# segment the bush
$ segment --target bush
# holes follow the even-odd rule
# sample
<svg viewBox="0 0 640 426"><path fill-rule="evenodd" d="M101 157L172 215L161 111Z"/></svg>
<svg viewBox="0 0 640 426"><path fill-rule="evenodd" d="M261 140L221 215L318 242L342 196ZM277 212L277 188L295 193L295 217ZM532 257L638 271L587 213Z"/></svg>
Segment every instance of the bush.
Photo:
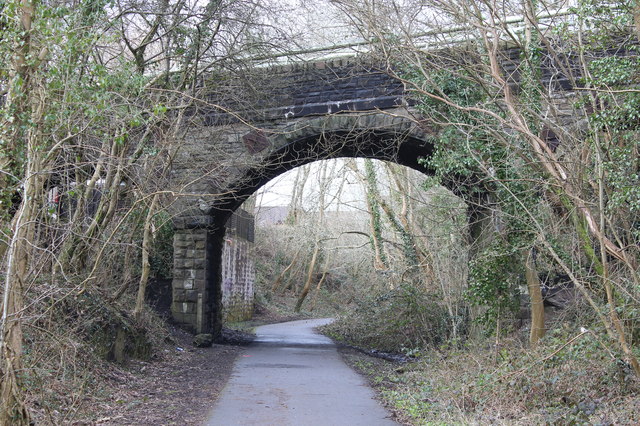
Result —
<svg viewBox="0 0 640 426"><path fill-rule="evenodd" d="M461 322L466 323L466 318L452 318L446 306L440 303L441 297L437 293L427 292L413 285L404 283L397 288L372 295L357 302L354 310L328 327L328 333L355 345L390 352L405 352L430 346L437 346L445 342L450 338L453 329L452 324Z"/></svg>

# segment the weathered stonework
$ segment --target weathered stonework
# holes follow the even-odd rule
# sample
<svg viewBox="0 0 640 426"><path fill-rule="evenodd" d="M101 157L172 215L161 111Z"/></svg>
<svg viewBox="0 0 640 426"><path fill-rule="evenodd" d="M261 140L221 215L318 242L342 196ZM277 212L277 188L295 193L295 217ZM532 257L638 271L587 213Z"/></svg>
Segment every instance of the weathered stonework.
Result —
<svg viewBox="0 0 640 426"><path fill-rule="evenodd" d="M252 250L254 242L254 217L244 210L237 210L226 223L226 231L222 256L221 286L222 302L222 312L223 320L229 322L246 320L252 317L254 305L254 294L255 268L252 256Z"/></svg>
<svg viewBox="0 0 640 426"><path fill-rule="evenodd" d="M215 333L220 316L225 321L239 321L251 318L253 310L253 288L255 277L254 263L250 255L253 243L253 217L240 209L226 222L226 231L222 244L222 261L219 272L212 267L218 263L210 261L213 256L217 256L216 248L219 238L217 234L205 228L179 229L174 234L174 265L172 314L175 322L192 332L199 334L206 333ZM219 288L207 284L216 279L218 272L221 276L223 285Z"/></svg>
<svg viewBox="0 0 640 426"><path fill-rule="evenodd" d="M173 300L171 309L174 321L193 332L200 333L207 333L211 331L212 317L212 309L211 304L207 303L210 299L210 289L207 285L209 273L209 256L208 249L212 238L208 229L177 229L174 236L174 271L172 295Z"/></svg>
<svg viewBox="0 0 640 426"><path fill-rule="evenodd" d="M253 259L251 257L251 247L253 243L235 236L228 235L225 239L225 244L222 259L222 294L223 320L228 322L243 321L251 318L253 312L254 292L255 270Z"/></svg>
<svg viewBox="0 0 640 426"><path fill-rule="evenodd" d="M229 320L244 319L250 314L253 302L253 266L250 257L251 239L239 236L228 221L243 201L268 181L289 170L313 161L339 157L360 157L386 160L429 173L420 162L421 158L429 157L433 150L430 137L435 135L419 118L419 112L412 109L400 84L379 70L369 69L351 61L336 63L324 63L313 66L284 68L278 73L262 70L265 74L264 94L246 94L237 89L243 85L231 85L235 104L228 107L234 114L218 109L202 110L192 116L173 162L171 191L179 195L173 205L174 225L176 229L172 312L176 322L195 332L217 334L224 316ZM549 112L549 127L541 130L551 149L558 149L556 136L572 126L580 128L580 119L573 108L574 94L566 87L568 82L550 67L542 80L553 90L552 104L544 106ZM511 70L509 84L517 85L517 52L507 52L504 69ZM224 101L224 95L213 104Z"/></svg>

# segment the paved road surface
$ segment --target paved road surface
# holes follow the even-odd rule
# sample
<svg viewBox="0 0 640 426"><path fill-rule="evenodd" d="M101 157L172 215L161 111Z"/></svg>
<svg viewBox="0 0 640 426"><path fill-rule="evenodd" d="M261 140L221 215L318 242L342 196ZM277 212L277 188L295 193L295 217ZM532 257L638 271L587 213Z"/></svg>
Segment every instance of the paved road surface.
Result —
<svg viewBox="0 0 640 426"><path fill-rule="evenodd" d="M389 413L375 401L372 391L360 376L351 370L341 359L331 340L314 332L312 328L329 323L331 319L315 319L290 322L259 327L256 331L257 338L235 365L231 379L214 407L207 425L212 426L245 425L301 426L389 426L398 424L389 419Z"/></svg>

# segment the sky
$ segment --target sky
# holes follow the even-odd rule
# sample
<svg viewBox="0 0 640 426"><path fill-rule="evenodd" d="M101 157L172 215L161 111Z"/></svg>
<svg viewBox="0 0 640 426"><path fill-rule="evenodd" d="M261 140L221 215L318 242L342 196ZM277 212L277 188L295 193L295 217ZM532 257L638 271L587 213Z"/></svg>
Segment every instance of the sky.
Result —
<svg viewBox="0 0 640 426"><path fill-rule="evenodd" d="M327 171L333 170L332 176L327 179L328 186L326 191L327 211L367 211L366 194L360 178L347 166L347 162L355 163L360 171L364 171L364 162L362 158L353 159L337 158L337 159L318 161L309 164L310 172L305 187L303 199L303 208L308 211L317 211L319 189L322 183L322 168L325 167ZM299 168L295 168L273 179L256 192L256 207L290 206L292 190ZM389 188L391 186L383 161L373 160L377 173L377 180L379 192L383 196L388 196L390 192ZM410 182L415 186L421 186L426 179L424 175L412 169L407 169ZM411 189L413 196L417 195L416 189Z"/></svg>
<svg viewBox="0 0 640 426"><path fill-rule="evenodd" d="M326 199L335 201L328 204L328 210L341 210L366 209L362 187L354 175L345 176L345 172L339 172L338 176L330 180ZM256 206L289 206L294 184L298 171L298 167L275 178L259 189L256 195ZM328 161L336 161L336 171L344 168L343 159L316 161L308 165L310 169L309 177L306 183L303 199L303 208L313 210L318 204L318 194L320 186L322 164ZM340 199L336 199L343 176L347 179L342 187L342 193Z"/></svg>

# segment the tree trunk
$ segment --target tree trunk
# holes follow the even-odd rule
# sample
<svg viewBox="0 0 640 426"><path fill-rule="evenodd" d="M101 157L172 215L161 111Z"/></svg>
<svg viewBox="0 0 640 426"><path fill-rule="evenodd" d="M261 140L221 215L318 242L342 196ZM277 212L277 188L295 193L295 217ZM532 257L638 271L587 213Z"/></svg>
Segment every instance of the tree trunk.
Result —
<svg viewBox="0 0 640 426"><path fill-rule="evenodd" d="M543 301L540 283L535 267L533 255L533 250L525 250L523 254L525 261L525 274L530 298L531 320L530 343L532 346L536 346L539 340L544 336L546 331L545 326L545 318Z"/></svg>
<svg viewBox="0 0 640 426"><path fill-rule="evenodd" d="M6 267L0 326L0 425L26 425L30 423L29 414L24 404L19 375L22 369L22 349L23 339L22 330L23 294L29 270L39 195L42 167L39 157L40 153L37 126L42 116L43 101L33 89L33 82L36 64L29 63L29 59L32 54L31 33L34 10L34 4L28 0L23 0L17 13L20 18L20 23L16 29L18 43L12 65L14 74L9 82L9 88L5 108L6 114L11 114L11 120L3 119L0 129L8 135L7 144L0 147L5 152L0 152L0 166L5 167L5 161L9 160L9 171L22 174L23 180L23 190L21 204L13 220L12 235L6 251ZM24 148L26 163L23 168L18 162L20 148ZM22 118L28 114L31 124Z"/></svg>
<svg viewBox="0 0 640 426"><path fill-rule="evenodd" d="M352 169L361 182L365 190L366 196L367 209L369 214L369 221L371 245L374 253L373 265L375 270L388 270L388 263L383 245L382 230L382 224L380 211L380 207L377 200L380 198L376 196L378 191L377 186L375 171L371 160L365 160L365 174L364 176L353 160L348 163L348 167Z"/></svg>
<svg viewBox="0 0 640 426"><path fill-rule="evenodd" d="M40 158L38 133L36 129L30 129L26 131L27 159L21 206L14 220L12 237L8 249L1 322L0 323L0 347L2 380L0 384L0 425L10 424L14 425L29 424L29 415L23 401L19 376L22 366L22 313L24 308L23 295L31 263L35 237L35 226L42 196L43 166ZM38 122L42 112L42 103L39 104L31 115L34 124Z"/></svg>
<svg viewBox="0 0 640 426"><path fill-rule="evenodd" d="M316 287L311 306L308 310L312 311L316 308L315 307L320 289L321 291L322 285L326 279L328 272L325 270L322 274L321 278L318 283Z"/></svg>
<svg viewBox="0 0 640 426"><path fill-rule="evenodd" d="M22 326L21 313L23 309L23 292L28 270L30 251L29 236L33 234L33 210L32 186L30 182L34 177L25 181L24 199L14 222L13 236L9 245L7 260L7 268L4 286L4 291L0 329L0 352L1 360L0 371L2 378L0 385L0 425L29 424L29 416L23 401L18 373L22 367Z"/></svg>
<svg viewBox="0 0 640 426"><path fill-rule="evenodd" d="M157 192L153 197L147 213L144 225L142 248L142 271L139 283L134 314L135 320L140 320L144 308L146 291L150 270L149 256L153 236L152 232L153 220L154 215L159 196Z"/></svg>
<svg viewBox="0 0 640 426"><path fill-rule="evenodd" d="M320 244L316 243L312 258L308 268L307 278L304 286L296 304L295 308L295 312L300 312L303 303L306 297L310 290L313 278L313 275L317 261L318 255L320 251Z"/></svg>
<svg viewBox="0 0 640 426"><path fill-rule="evenodd" d="M299 255L302 250L301 246L296 252L293 258L289 264L281 273L275 281L271 289L272 292L276 292L277 290L280 286L285 276L290 270L294 265Z"/></svg>
<svg viewBox="0 0 640 426"><path fill-rule="evenodd" d="M310 168L306 165L300 167L297 172L296 177L294 182L293 193L287 218L287 222L291 224L296 224L299 218L299 211L302 210L303 196L305 186L310 174Z"/></svg>

